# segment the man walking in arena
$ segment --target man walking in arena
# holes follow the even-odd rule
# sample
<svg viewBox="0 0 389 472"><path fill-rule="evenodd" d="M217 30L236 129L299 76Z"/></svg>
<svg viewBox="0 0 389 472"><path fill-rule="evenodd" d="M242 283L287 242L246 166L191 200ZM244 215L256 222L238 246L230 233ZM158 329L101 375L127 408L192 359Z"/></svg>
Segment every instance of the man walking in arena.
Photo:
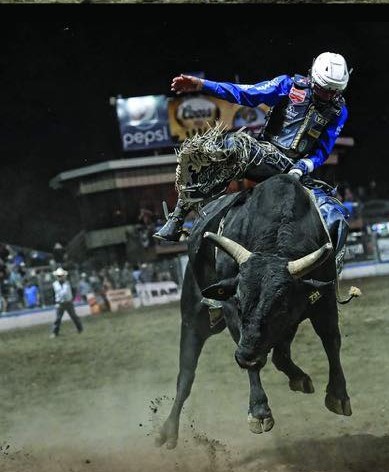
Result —
<svg viewBox="0 0 389 472"><path fill-rule="evenodd" d="M75 325L78 333L82 333L83 329L83 326L80 319L76 313L73 301L73 295L71 286L67 278L68 272L61 267L59 267L52 273L56 278L52 285L54 291L56 312L56 317L52 328L52 332L49 338L56 338L59 334L62 318L65 312L67 312Z"/></svg>

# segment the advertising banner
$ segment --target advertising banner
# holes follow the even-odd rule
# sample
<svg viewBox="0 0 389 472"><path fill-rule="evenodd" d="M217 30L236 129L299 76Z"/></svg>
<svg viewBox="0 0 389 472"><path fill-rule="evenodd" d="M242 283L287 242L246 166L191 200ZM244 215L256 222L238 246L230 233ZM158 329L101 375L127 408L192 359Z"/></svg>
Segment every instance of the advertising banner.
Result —
<svg viewBox="0 0 389 472"><path fill-rule="evenodd" d="M270 108L263 104L253 108L230 103L224 100L201 94L197 94L180 97L168 98L164 95L153 95L137 97L121 98L116 98L116 110L122 142L123 151L131 151L169 147L173 147L187 138L192 136L196 133L203 133L218 122L222 123L226 130L235 130L245 127L246 131L254 135L259 135L264 125Z"/></svg>
<svg viewBox="0 0 389 472"><path fill-rule="evenodd" d="M128 288L118 289L107 290L106 294L109 304L111 312L116 312L122 310L133 308L134 304L133 303L132 291Z"/></svg>
<svg viewBox="0 0 389 472"><path fill-rule="evenodd" d="M386 238L381 238L377 240L377 247L380 261L388 262L389 260L389 237L384 237Z"/></svg>
<svg viewBox="0 0 389 472"><path fill-rule="evenodd" d="M270 110L268 106L261 104L257 107L253 108L230 103L224 100L205 95L189 95L184 97L168 98L168 113L171 136L176 143L182 141L198 132L202 133L214 125L217 121L222 123L228 130L236 130L244 126L248 132L255 134L260 133L265 122L267 114Z"/></svg>
<svg viewBox="0 0 389 472"><path fill-rule="evenodd" d="M374 241L375 239L374 235L368 234L364 231L357 231L353 232L350 232L347 238L345 248L346 250L344 260L345 263L358 262L371 260L375 260L377 256L376 253L376 249Z"/></svg>
<svg viewBox="0 0 389 472"><path fill-rule="evenodd" d="M176 301L180 299L180 291L178 285L173 281L162 281L160 282L156 282L140 283L136 284L136 292L140 300L140 304L144 306L148 306L158 304L168 303L172 301Z"/></svg>
<svg viewBox="0 0 389 472"><path fill-rule="evenodd" d="M116 98L116 111L118 119L122 141L122 147L124 151L130 151L142 149L151 149L172 146L173 144L169 131L166 96L162 95L151 95L147 96L124 98Z"/></svg>

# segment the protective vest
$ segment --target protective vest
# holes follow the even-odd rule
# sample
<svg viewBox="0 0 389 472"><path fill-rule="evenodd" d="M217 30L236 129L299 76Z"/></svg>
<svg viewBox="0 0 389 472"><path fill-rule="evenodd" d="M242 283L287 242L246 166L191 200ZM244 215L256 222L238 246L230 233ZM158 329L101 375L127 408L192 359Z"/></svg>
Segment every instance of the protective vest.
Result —
<svg viewBox="0 0 389 472"><path fill-rule="evenodd" d="M341 97L329 103L315 103L313 100L313 93L308 78L297 74L293 78L293 84L287 97L284 97L279 104L275 105L272 110L264 134L264 138L275 145L289 157L295 159L299 159L309 154L316 145L326 127L335 116L339 116L345 100Z"/></svg>

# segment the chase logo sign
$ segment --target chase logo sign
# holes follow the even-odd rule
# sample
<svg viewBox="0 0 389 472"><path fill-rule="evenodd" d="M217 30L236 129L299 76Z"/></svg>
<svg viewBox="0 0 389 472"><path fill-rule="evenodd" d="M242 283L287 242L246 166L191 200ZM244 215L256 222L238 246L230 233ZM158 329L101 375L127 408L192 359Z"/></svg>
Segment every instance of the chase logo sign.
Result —
<svg viewBox="0 0 389 472"><path fill-rule="evenodd" d="M233 129L237 129L243 127L252 128L256 128L261 129L264 125L266 121L266 114L261 108L257 107L253 107L241 106L236 112L233 117L232 125Z"/></svg>

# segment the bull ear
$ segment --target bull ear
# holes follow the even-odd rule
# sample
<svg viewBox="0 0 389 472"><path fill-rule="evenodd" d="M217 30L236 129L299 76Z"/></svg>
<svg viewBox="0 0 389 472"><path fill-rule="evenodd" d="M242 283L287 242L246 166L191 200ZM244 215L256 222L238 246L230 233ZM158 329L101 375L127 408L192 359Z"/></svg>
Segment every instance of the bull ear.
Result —
<svg viewBox="0 0 389 472"><path fill-rule="evenodd" d="M233 278L225 279L202 290L202 295L207 298L210 298L218 300L226 300L235 294L237 288L238 282L238 276Z"/></svg>

